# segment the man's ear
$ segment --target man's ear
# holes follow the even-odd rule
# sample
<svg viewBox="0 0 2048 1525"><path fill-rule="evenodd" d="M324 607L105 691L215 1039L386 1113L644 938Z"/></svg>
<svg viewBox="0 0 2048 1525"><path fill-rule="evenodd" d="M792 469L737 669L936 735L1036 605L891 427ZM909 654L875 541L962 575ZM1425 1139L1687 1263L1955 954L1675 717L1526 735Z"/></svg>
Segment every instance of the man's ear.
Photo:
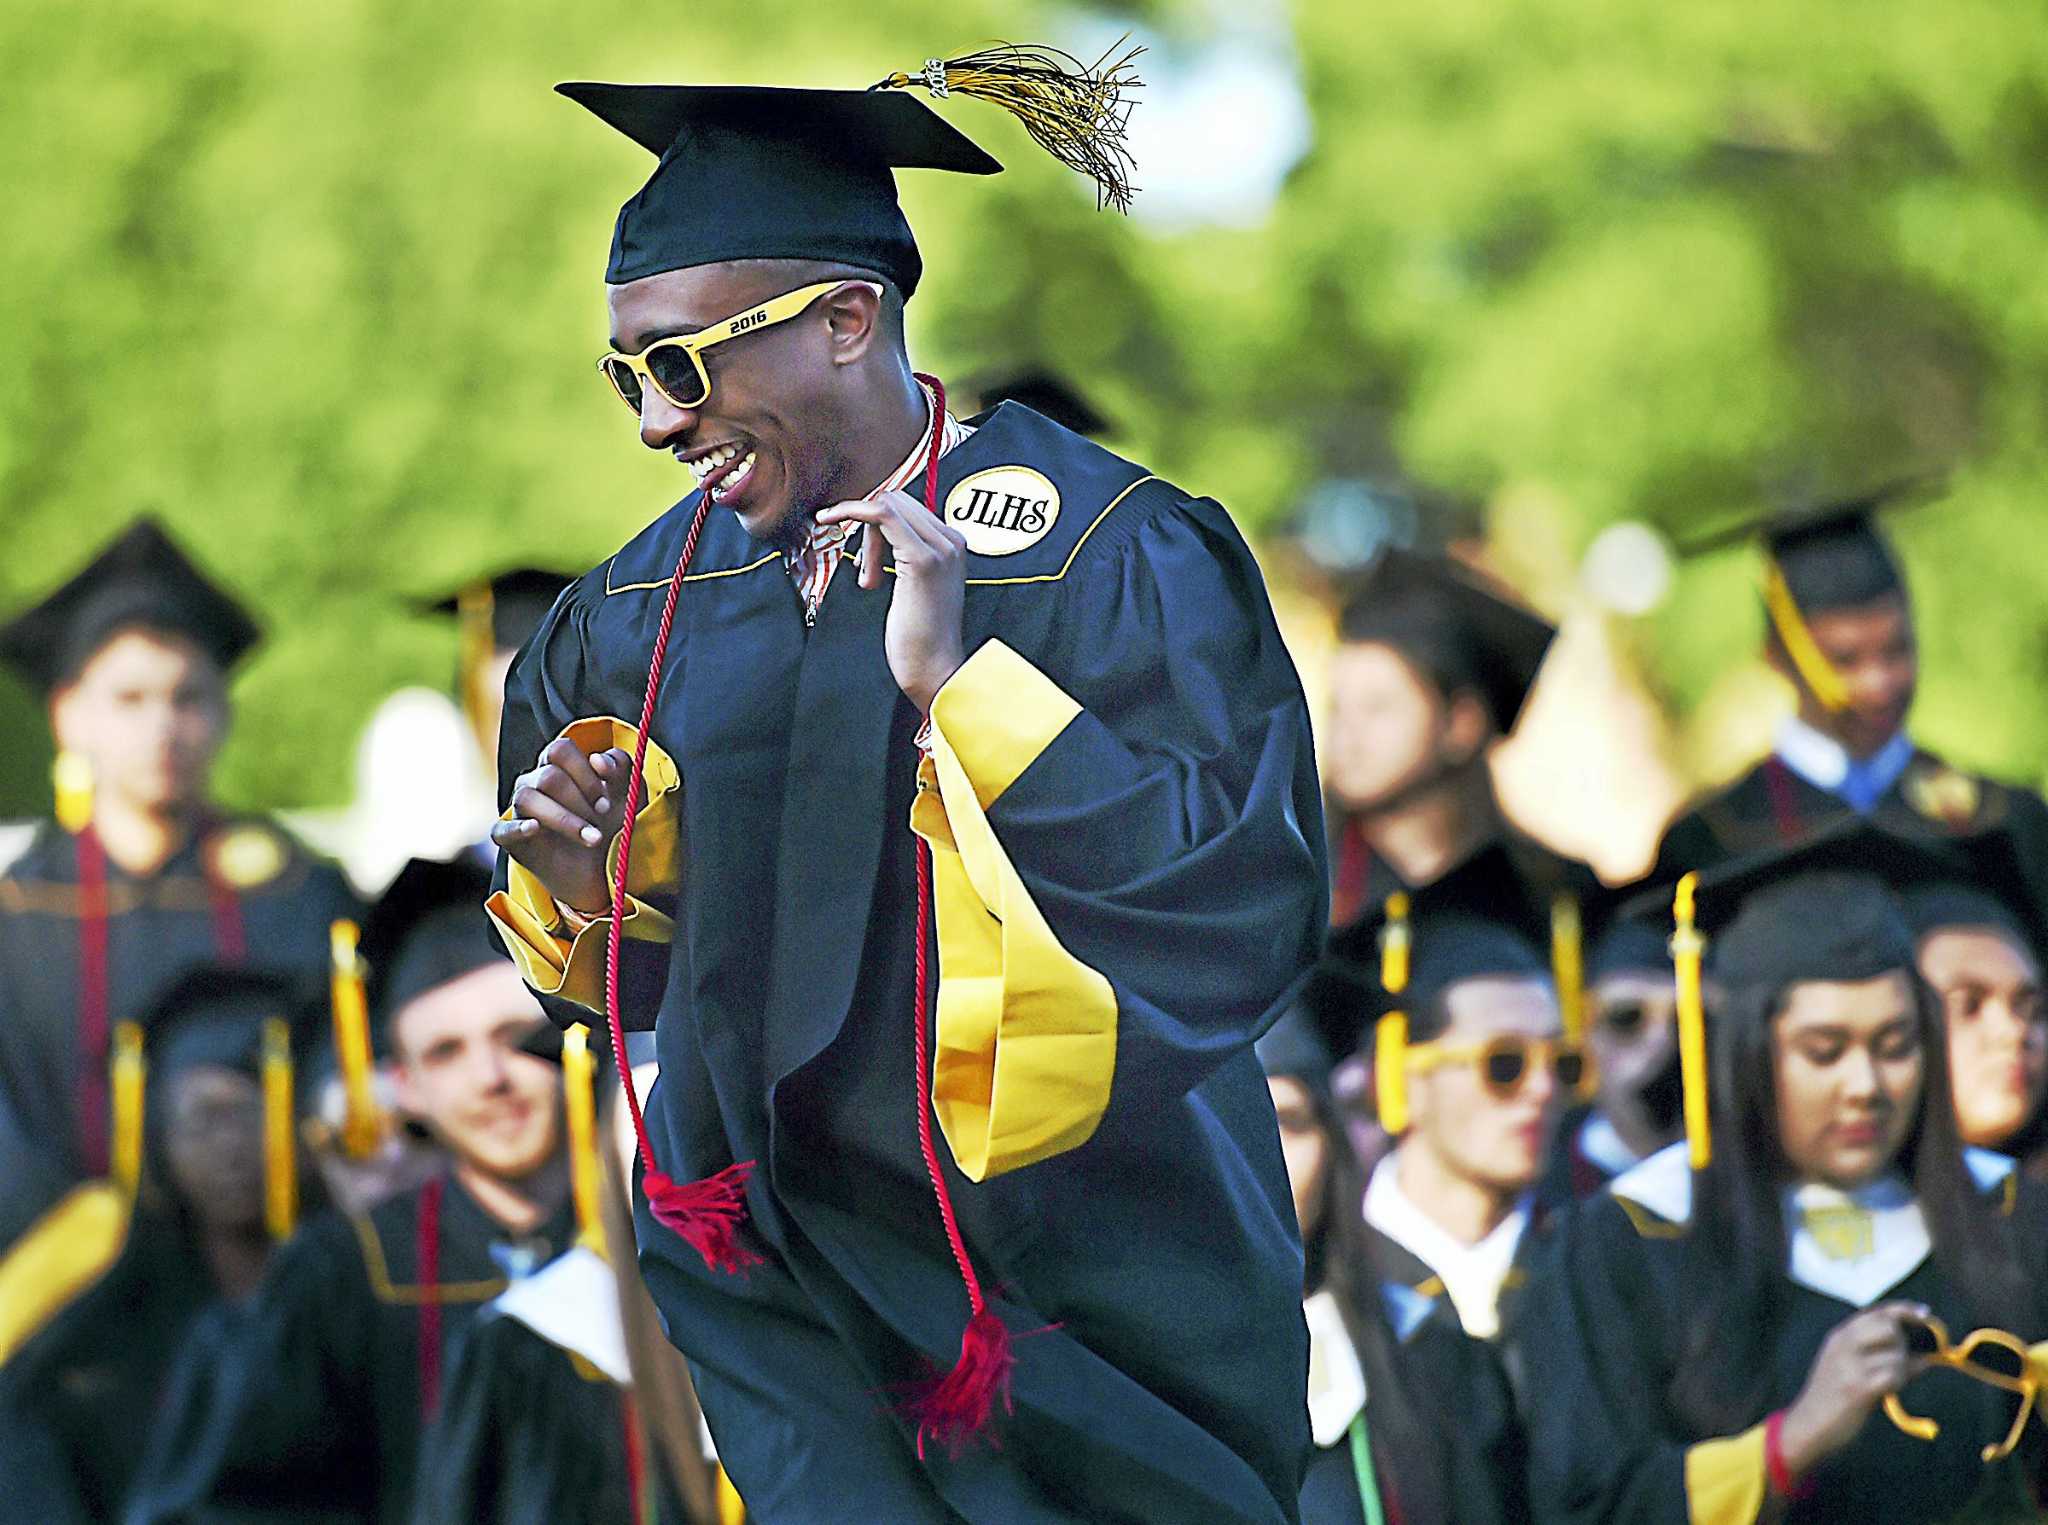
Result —
<svg viewBox="0 0 2048 1525"><path fill-rule="evenodd" d="M1444 747L1451 760L1459 764L1470 762L1480 754L1493 736L1492 720L1486 706L1479 694L1465 689L1452 697L1446 712L1444 724Z"/></svg>
<svg viewBox="0 0 2048 1525"><path fill-rule="evenodd" d="M830 336L830 361L835 365L853 364L863 358L877 341L884 325L884 297L874 285L850 281L824 300L823 307Z"/></svg>

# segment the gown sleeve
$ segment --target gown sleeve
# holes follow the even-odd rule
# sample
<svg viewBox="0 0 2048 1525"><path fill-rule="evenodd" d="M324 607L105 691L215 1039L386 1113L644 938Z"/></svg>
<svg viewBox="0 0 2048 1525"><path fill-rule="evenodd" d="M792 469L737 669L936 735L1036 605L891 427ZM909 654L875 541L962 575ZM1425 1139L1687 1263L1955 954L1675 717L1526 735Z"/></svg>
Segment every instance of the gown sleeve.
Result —
<svg viewBox="0 0 2048 1525"><path fill-rule="evenodd" d="M1064 580L1055 613L1029 659L998 638L980 645L937 695L913 824L933 847L941 972L933 1095L960 1168L976 1180L1055 1155L1196 1086L1259 1036L1313 958L1327 911L1326 850L1306 705L1252 556L1222 508L1204 499L1155 511Z"/></svg>
<svg viewBox="0 0 2048 1525"><path fill-rule="evenodd" d="M1602 1195L1568 1215L1553 1254L1540 1264L1530 1282L1516 1337L1530 1437L1530 1492L1536 1518L1570 1525L1750 1525L1760 1516L1766 1497L1763 1427L1688 1445L1664 1428L1663 1303L1652 1292L1657 1272L1645 1233L1674 1236L1678 1231L1651 1219L1642 1228L1615 1199Z"/></svg>
<svg viewBox="0 0 2048 1525"><path fill-rule="evenodd" d="M158 1522L354 1519L375 1510L377 1480L376 1430L367 1362L372 1338L369 1291L348 1223L336 1216L316 1221L282 1249L252 1307L216 1314L194 1326L179 1359L160 1421L162 1431L130 1508L128 1525Z"/></svg>
<svg viewBox="0 0 2048 1525"><path fill-rule="evenodd" d="M580 583L563 593L508 674L498 758L500 811L509 810L512 780L534 766L542 748L568 734L587 751L636 747L640 697L605 683L594 651L590 592ZM665 750L650 740L645 763L646 789L638 812L621 951L621 1008L630 1029L649 1029L665 989L679 864L680 772ZM501 852L487 912L507 950L553 1020L566 1027L604 1009L604 965L611 918L607 913L575 927L538 879Z"/></svg>

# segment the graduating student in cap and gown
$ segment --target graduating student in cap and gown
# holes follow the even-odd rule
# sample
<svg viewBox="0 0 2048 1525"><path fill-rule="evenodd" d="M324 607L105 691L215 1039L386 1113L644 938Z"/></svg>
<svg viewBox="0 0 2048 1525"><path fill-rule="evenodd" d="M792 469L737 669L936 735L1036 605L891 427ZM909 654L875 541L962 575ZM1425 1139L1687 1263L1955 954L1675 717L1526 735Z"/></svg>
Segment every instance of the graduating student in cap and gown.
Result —
<svg viewBox="0 0 2048 1525"><path fill-rule="evenodd" d="M180 1392L167 1417L167 1438L130 1514L137 1521L300 1516L384 1522L410 1521L420 1436L436 1411L454 1341L480 1307L566 1250L574 1233L562 1140L560 1071L516 1047L541 1019L533 998L492 946L475 908L487 882L478 866L412 861L380 900L364 929L373 1001L398 1062L398 1101L448 1150L448 1171L363 1213L316 1218L277 1256L253 1305L220 1356L218 1371Z"/></svg>
<svg viewBox="0 0 2048 1525"><path fill-rule="evenodd" d="M66 1181L105 1176L109 1168L109 1068L120 1034L187 968L213 962L273 968L312 978L326 967L331 921L354 914L354 900L341 876L267 822L229 816L208 799L207 774L229 726L228 675L259 638L250 616L185 557L154 522L140 519L64 585L0 630L0 656L48 698L59 756L59 822L40 827L26 852L0 878L0 1107Z"/></svg>
<svg viewBox="0 0 2048 1525"><path fill-rule="evenodd" d="M597 1064L584 1028L543 1027L521 1047L563 1065L578 1232L575 1246L483 1307L454 1354L442 1407L424 1441L415 1509L417 1525L459 1520L478 1525L640 1525L644 1521L712 1525L716 1517L716 1469L701 1448L702 1418L681 1357L663 1336L631 1252L632 1227L615 1127L598 1125L600 1114L619 1110L596 1097Z"/></svg>
<svg viewBox="0 0 2048 1525"><path fill-rule="evenodd" d="M1585 1039L1598 1085L1592 1105L1568 1113L1559 1132L1547 1194L1555 1201L1595 1195L1608 1181L1675 1140L1682 1130L1681 1081L1676 1025L1677 991L1667 929L1646 916L1609 919L1592 943L1585 961Z"/></svg>
<svg viewBox="0 0 2048 1525"><path fill-rule="evenodd" d="M1389 547L1381 552L1352 591L1341 617L1338 648L1331 662L1329 719L1324 759L1333 874L1332 949L1341 956L1368 965L1389 895L1430 885L1492 846L1530 903L1547 917L1553 900L1577 903L1597 895L1599 883L1588 866L1557 854L1504 819L1495 798L1486 760L1493 744L1514 730L1556 630L1455 562Z"/></svg>
<svg viewBox="0 0 2048 1525"><path fill-rule="evenodd" d="M605 1007L609 836L625 815L632 750L647 745L620 932L622 1020L656 1027L662 1074L649 1110L640 1248L648 1283L692 1369L721 1457L755 1515L809 1519L828 1496L879 1519L1290 1519L1307 1446L1300 1254L1269 1096L1251 1045L1310 966L1325 913L1322 825L1304 701L1255 564L1227 513L1012 402L963 422L905 357L900 314L921 273L891 169L997 170L995 161L897 86L864 92L565 85L563 91L660 157L617 221L608 280L615 350L604 362L649 447L674 452L701 487L567 593L512 671L503 742L505 885L491 909L526 976L570 1018ZM956 97L1028 88L1079 126L1060 151L1094 164L1116 198L1121 61L1081 73L1042 52L1003 48L918 75ZM661 652L650 735L635 730Z"/></svg>
<svg viewBox="0 0 2048 1525"><path fill-rule="evenodd" d="M71 1286L49 1277L24 1285L19 1262L0 1272L7 1302L0 1329L0 1432L27 1427L46 1439L46 1465L7 1475L5 1508L9 1519L64 1519L69 1498L83 1519L117 1519L154 1431L175 1357L194 1326L214 1308L250 1298L274 1247L294 1230L300 1178L295 1122L292 1017L304 1004L302 990L276 976L205 964L184 975L154 1006L137 1079L144 1088L140 1199L120 1224L111 1262L97 1275ZM127 1131L137 1095L128 1087L117 1110Z"/></svg>
<svg viewBox="0 0 2048 1525"><path fill-rule="evenodd" d="M1454 1314L1441 1312L1441 1286L1416 1291L1412 1259L1367 1223L1363 1211L1367 1177L1329 1092L1329 1058L1306 1006L1373 999L1344 969L1325 965L1303 1003L1287 1013L1258 1045L1276 1107L1307 1255L1304 1312L1311 1334L1308 1398L1315 1448L1300 1500L1303 1525L1377 1525L1393 1519L1412 1525L1522 1517L1518 1431L1501 1361L1493 1347L1465 1336Z"/></svg>
<svg viewBox="0 0 2048 1525"><path fill-rule="evenodd" d="M2032 894L2048 902L2048 807L2037 794L1956 768L1914 742L1906 726L1918 680L1916 624L1904 573L1877 523L1879 513L1907 493L1904 484L1845 501L1823 503L1708 535L1685 550L1700 553L1760 537L1765 559L1766 660L1795 690L1798 710L1782 723L1772 752L1729 786L1687 810L1666 830L1652 878L1671 884L1684 872L1797 840L1826 822L1861 815L1893 829L1951 833L2002 827L2012 833Z"/></svg>
<svg viewBox="0 0 2048 1525"><path fill-rule="evenodd" d="M1519 1350L1530 1379L1531 1489L1540 1518L1564 1521L1935 1521L2003 1497L2028 1518L2020 1492L2043 1455L2032 1419L2018 1432L2019 1456L1988 1468L1984 1450L2005 1443L2020 1401L1981 1373L2017 1380L2030 1366L2025 1354L1981 1343L1974 1359L1981 1376L1927 1367L1937 1318L1956 1343L1983 1327L2022 1347L2048 1333L2040 1292L2048 1244L2038 1188L2016 1178L2009 1160L1966 1149L1955 1130L1938 1002L1915 971L1913 939L1888 884L1920 880L1927 850L1853 820L1796 847L1729 864L1698 882L1698 925L1679 923L1681 960L1706 932L1718 995L1706 1068L1687 1067L1689 1137L1625 1173L1568 1220L1555 1255L1530 1285ZM1933 1419L1927 1438L1904 1432L1880 1406L1897 1393L1902 1420Z"/></svg>
<svg viewBox="0 0 2048 1525"><path fill-rule="evenodd" d="M1509 1358L1522 1282L1548 1235L1552 1212L1537 1192L1560 1112L1590 1094L1592 1077L1582 1048L1562 1035L1558 998L1543 954L1509 924L1468 914L1418 912L1409 929L1411 978L1382 980L1374 1045L1374 1081L1380 1122L1396 1143L1370 1170L1363 1198L1362 1255L1385 1304L1405 1393L1428 1429L1456 1431L1465 1454L1437 1450L1437 1492L1451 1488L1448 1519L1528 1519L1523 1479L1527 1442L1514 1404Z"/></svg>
<svg viewBox="0 0 2048 1525"><path fill-rule="evenodd" d="M2044 1094L2048 1094L2048 1011L2041 1002L2043 914L2027 888L2009 835L1995 831L1957 840L1969 870L1909 885L1902 903L1915 938L1920 974L1940 1000L1947 1037L1947 1058L1962 1142L2016 1158L2030 1176L2048 1174L2048 1118L2044 1118Z"/></svg>

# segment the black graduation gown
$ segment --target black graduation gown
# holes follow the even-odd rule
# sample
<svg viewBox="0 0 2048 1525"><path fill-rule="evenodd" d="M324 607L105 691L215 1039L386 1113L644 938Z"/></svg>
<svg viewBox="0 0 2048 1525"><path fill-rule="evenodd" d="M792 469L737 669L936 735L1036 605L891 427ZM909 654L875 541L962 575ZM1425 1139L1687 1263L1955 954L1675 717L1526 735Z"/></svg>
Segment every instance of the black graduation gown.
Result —
<svg viewBox="0 0 2048 1525"><path fill-rule="evenodd" d="M1115 1000L1114 1084L1090 1138L1050 1158L971 1185L938 1143L969 1253L1015 1339L1014 1411L998 1419L1001 1447L914 1459L909 1429L884 1400L957 1356L968 1309L918 1152L913 1045L915 712L891 679L882 642L890 589L865 591L842 569L809 629L784 566L714 506L683 590L652 738L679 764L686 858L677 933L664 948L628 941L625 1005L642 1026L657 1010L660 1069L650 1124L662 1168L685 1181L752 1159L749 1243L770 1261L741 1278L716 1273L641 1208L642 1266L671 1336L688 1357L723 1462L757 1518L813 1518L820 1498L857 1498L875 1519L1001 1518L1267 1521L1291 1518L1307 1443L1301 1253L1268 1090L1251 1045L1308 970L1326 917L1323 826L1305 703L1254 561L1225 512L1009 402L940 462L942 499L972 474L1023 462L1061 499L1038 540L1008 555L970 555L963 630L971 666L995 637L1083 706L986 810L1025 888L1068 953L1106 978ZM694 494L566 594L520 657L508 686L501 782L578 717L639 715L665 588L697 501Z"/></svg>
<svg viewBox="0 0 2048 1525"><path fill-rule="evenodd" d="M475 1525L641 1525L642 1519L685 1525L687 1517L651 1455L629 1458L630 1391L513 1317L491 1306L472 1322L456 1353L447 1393L422 1451L414 1518L417 1525L460 1521ZM631 1467L641 1467L640 1499L647 1515L635 1515Z"/></svg>
<svg viewBox="0 0 2048 1525"><path fill-rule="evenodd" d="M136 878L108 862L105 975L108 1025L139 1017L173 981L200 963L237 961L315 979L330 965L330 922L360 913L342 875L268 824L235 820L199 833L152 877ZM81 1099L104 1071L101 1057L88 1077L81 1028L83 906L77 837L46 823L23 855L0 878L0 1108L14 1116L13 1131L32 1142L39 1167L65 1183L87 1175L88 1146L104 1150L104 1122L88 1141Z"/></svg>
<svg viewBox="0 0 2048 1525"><path fill-rule="evenodd" d="M1666 1400L1699 1291L1686 1276L1684 1228L1605 1192L1580 1205L1555 1236L1552 1256L1533 1275L1516 1338L1517 1354L1529 1381L1530 1491L1540 1518L1565 1525L1683 1525L1689 1518L1686 1448L1717 1437L1692 1432ZM2020 1485L2018 1477L1987 1476L1980 1448L2004 1439L2016 1399L1956 1374L1936 1371L1910 1382L1901 1395L1909 1412L1937 1419L1941 1432L1932 1443L1908 1437L1875 1411L1849 1446L1821 1463L1810 1476L1811 1492L1787 1506L1786 1521L1902 1525L1951 1519L1973 1499ZM1788 1278L1785 1312L1768 1337L1774 1357L1767 1401L1752 1422L1794 1401L1827 1334L1859 1309ZM1995 1188L2035 1285L2048 1251L2048 1205L2038 1187L2007 1182ZM1974 1326L1929 1258L1873 1301L1908 1300L1926 1304L1958 1338ZM2039 1461L2039 1438L2030 1435L2005 1468L2020 1469ZM2048 1331L2008 1325L2029 1341Z"/></svg>
<svg viewBox="0 0 2048 1525"><path fill-rule="evenodd" d="M0 1519L25 1521L110 1520L119 1517L162 1409L168 1373L189 1327L218 1297L210 1275L174 1218L146 1212L132 1222L122 1253L112 1266L0 1366L0 1435Z"/></svg>
<svg viewBox="0 0 2048 1525"><path fill-rule="evenodd" d="M1856 812L1843 797L1807 781L1773 752L1722 791L1689 808L1666 829L1649 882L1673 884L1682 874L1797 841ZM1880 797L1869 817L1877 825L1904 834L1952 833L1962 835L1997 829L2009 830L2030 890L2040 904L2048 894L2048 805L2037 793L1953 767L1932 753L1919 749L1899 779Z"/></svg>
<svg viewBox="0 0 2048 1525"><path fill-rule="evenodd" d="M229 1328L184 1354L167 1408L165 1429L129 1515L133 1522L289 1519L409 1522L422 1431L431 1416L427 1383L444 1385L457 1341L480 1307L506 1288L508 1270L527 1275L569 1246L574 1228L566 1205L534 1234L515 1240L450 1177L438 1177L352 1218L330 1213L312 1221L278 1252L253 1305ZM431 1281L423 1279L422 1197L439 1187L438 1265ZM438 1322L438 1345L422 1344Z"/></svg>

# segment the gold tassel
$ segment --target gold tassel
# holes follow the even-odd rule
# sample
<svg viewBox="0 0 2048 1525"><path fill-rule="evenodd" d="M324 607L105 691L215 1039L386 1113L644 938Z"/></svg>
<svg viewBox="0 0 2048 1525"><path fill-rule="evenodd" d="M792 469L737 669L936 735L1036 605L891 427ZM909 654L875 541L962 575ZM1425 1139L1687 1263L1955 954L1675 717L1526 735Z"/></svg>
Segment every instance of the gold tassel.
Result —
<svg viewBox="0 0 2048 1525"><path fill-rule="evenodd" d="M60 749L53 762L52 777L56 819L63 830L75 836L92 823L95 781L90 764L81 753Z"/></svg>
<svg viewBox="0 0 2048 1525"><path fill-rule="evenodd" d="M719 1525L744 1525L746 1518L746 1510L741 1496L722 1466L716 1466L716 1506Z"/></svg>
<svg viewBox="0 0 2048 1525"><path fill-rule="evenodd" d="M603 1257L607 1253L599 1192L601 1180L595 1109L595 1060L589 1049L588 1028L579 1022L565 1032L563 1050L563 1079L570 1152L571 1182L580 1244Z"/></svg>
<svg viewBox="0 0 2048 1525"><path fill-rule="evenodd" d="M919 72L893 72L872 89L923 88L936 100L959 94L996 105L1017 117L1033 140L1059 162L1095 181L1099 205L1129 213L1133 191L1131 176L1135 167L1127 142L1128 117L1134 103L1126 96L1143 85L1132 66L1143 46L1128 46L1126 35L1090 65L1061 50L1046 45L1001 43L951 59L929 58Z"/></svg>
<svg viewBox="0 0 2048 1525"><path fill-rule="evenodd" d="M496 737L490 734L490 704L484 685L496 651L494 631L494 591L488 579L463 588L457 596L458 658L462 705L487 761L495 763Z"/></svg>
<svg viewBox="0 0 2048 1525"><path fill-rule="evenodd" d="M1573 897L1561 893L1552 900L1552 966L1560 1008L1562 1032L1567 1042L1578 1043L1584 1040L1585 1012L1582 920L1579 905Z"/></svg>
<svg viewBox="0 0 2048 1525"><path fill-rule="evenodd" d="M146 1066L141 1025L133 1021L122 1021L115 1025L111 1061L112 1121L110 1160L112 1179L131 1202L138 1190L142 1168Z"/></svg>
<svg viewBox="0 0 2048 1525"><path fill-rule="evenodd" d="M262 1083L264 1112L265 1224L274 1242L288 1240L295 1228L298 1209L294 1104L294 1076L290 1028L284 1018L265 1018L262 1033Z"/></svg>
<svg viewBox="0 0 2048 1525"><path fill-rule="evenodd" d="M382 1120L371 1089L372 1053L362 965L358 952L359 930L354 921L334 920L330 930L332 1015L336 1053L344 1082L345 1115L342 1133L343 1148L351 1159L364 1160L376 1150L382 1135Z"/></svg>
<svg viewBox="0 0 2048 1525"><path fill-rule="evenodd" d="M1675 931L1670 945L1676 971L1678 1028L1684 1117L1691 1167L1703 1170L1711 1158L1707 1063L1702 986L1702 962L1706 943L1696 927L1697 873L1689 873L1678 881L1674 904Z"/></svg>
<svg viewBox="0 0 2048 1525"><path fill-rule="evenodd" d="M1383 1015L1376 1027L1374 1073L1377 1110L1382 1128L1396 1137L1408 1128L1406 1073L1407 1061L1408 1017L1404 1011L1394 1010ZM1386 900L1386 921L1381 936L1381 984L1390 997L1405 993L1410 977L1411 956L1410 897L1399 891Z"/></svg>
<svg viewBox="0 0 2048 1525"><path fill-rule="evenodd" d="M1767 558L1764 593L1768 617L1801 679L1825 709L1838 714L1850 708L1850 698L1845 680L1819 647L1795 601L1781 568L1774 558Z"/></svg>

